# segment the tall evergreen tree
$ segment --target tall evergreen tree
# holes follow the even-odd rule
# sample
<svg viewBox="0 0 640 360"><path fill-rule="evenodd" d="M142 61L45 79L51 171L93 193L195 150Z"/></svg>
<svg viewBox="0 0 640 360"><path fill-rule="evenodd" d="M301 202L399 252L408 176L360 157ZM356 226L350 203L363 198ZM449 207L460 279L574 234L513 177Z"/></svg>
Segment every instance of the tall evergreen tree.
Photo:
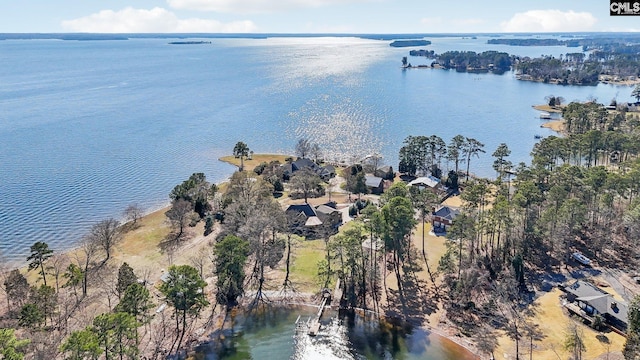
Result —
<svg viewBox="0 0 640 360"><path fill-rule="evenodd" d="M227 236L217 243L216 243L214 252L215 258L215 265L217 277L217 289L216 300L219 304L224 305L230 308L237 305L237 298L243 294L244 290L243 286L245 277L244 268L249 252L249 242L233 235L227 235Z"/></svg>
<svg viewBox="0 0 640 360"><path fill-rule="evenodd" d="M46 284L47 286L45 269L44 264L46 260L53 256L53 250L50 249L47 243L38 241L32 245L30 249L31 253L27 258L29 262L28 268L29 270L40 269L40 272L45 286Z"/></svg>
<svg viewBox="0 0 640 360"><path fill-rule="evenodd" d="M71 360L84 360L86 359L97 360L101 353L100 345L96 334L91 327L86 329L75 331L70 334L68 338L64 341L60 347L60 351L66 355L66 359Z"/></svg>
<svg viewBox="0 0 640 360"><path fill-rule="evenodd" d="M236 143L233 150L233 154L236 158L240 158L241 164L239 170L242 171L244 170L244 158L248 156L250 151L248 146L243 142L242 143L241 141Z"/></svg>
<svg viewBox="0 0 640 360"><path fill-rule="evenodd" d="M0 358L8 360L22 360L24 357L24 349L30 342L30 340L18 340L15 335L15 330L6 328L0 328Z"/></svg>
<svg viewBox="0 0 640 360"><path fill-rule="evenodd" d="M169 268L167 278L160 287L160 290L165 297L168 304L174 308L174 315L176 319L176 328L177 338L170 348L170 352L177 351L181 348L183 338L187 330L187 319L197 317L202 309L209 304L203 290L207 284L199 275L198 270L188 265L174 265Z"/></svg>
<svg viewBox="0 0 640 360"><path fill-rule="evenodd" d="M127 289L131 284L137 283L137 277L134 272L133 268L126 262L124 262L119 269L118 274L116 289L118 295L118 299L122 297Z"/></svg>
<svg viewBox="0 0 640 360"><path fill-rule="evenodd" d="M484 144L477 140L473 138L465 138L465 142L462 149L462 152L465 157L466 165L466 181L469 177L470 163L472 156L479 157L479 153L485 153L484 146Z"/></svg>

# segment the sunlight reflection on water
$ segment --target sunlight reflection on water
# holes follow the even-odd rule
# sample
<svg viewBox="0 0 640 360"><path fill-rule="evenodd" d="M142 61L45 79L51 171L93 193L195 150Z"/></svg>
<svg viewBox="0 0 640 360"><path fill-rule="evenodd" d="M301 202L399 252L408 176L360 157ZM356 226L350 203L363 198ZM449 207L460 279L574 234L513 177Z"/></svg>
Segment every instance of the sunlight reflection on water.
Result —
<svg viewBox="0 0 640 360"><path fill-rule="evenodd" d="M297 112L289 114L294 121L294 128L288 130L294 133L297 138L306 138L319 145L323 151L324 158L330 162L339 163L344 162L349 164L362 159L368 155L379 152L382 146L382 142L375 130L381 127L383 120L369 116L370 112L363 108L362 104L355 100L347 97L336 99L330 96L323 96L310 101Z"/></svg>

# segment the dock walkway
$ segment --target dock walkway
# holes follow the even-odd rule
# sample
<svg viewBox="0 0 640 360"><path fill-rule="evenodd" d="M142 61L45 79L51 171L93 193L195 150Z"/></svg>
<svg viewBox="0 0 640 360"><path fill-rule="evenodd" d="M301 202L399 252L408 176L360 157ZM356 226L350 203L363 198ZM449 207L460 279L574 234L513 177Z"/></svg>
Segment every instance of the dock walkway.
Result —
<svg viewBox="0 0 640 360"><path fill-rule="evenodd" d="M321 325L320 320L328 303L332 309L335 303L336 308L339 308L343 296L343 292L340 280L338 280L334 289L333 296L327 289L323 294L322 300L317 313L316 317L310 321L308 329L308 335L315 336L319 333Z"/></svg>

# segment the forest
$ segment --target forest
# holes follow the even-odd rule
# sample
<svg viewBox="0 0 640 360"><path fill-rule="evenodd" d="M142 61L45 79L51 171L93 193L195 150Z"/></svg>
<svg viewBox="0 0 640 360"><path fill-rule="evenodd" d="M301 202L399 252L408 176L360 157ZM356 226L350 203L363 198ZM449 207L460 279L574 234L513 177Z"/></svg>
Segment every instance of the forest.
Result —
<svg viewBox="0 0 640 360"><path fill-rule="evenodd" d="M502 144L492 152L495 179L470 177L471 161L486 149L478 139L457 135L447 143L437 135L413 135L406 138L399 152L400 174L409 178L429 174L442 179L449 189L461 191L462 213L447 232L447 249L434 268L427 259L430 250L424 245L425 227L441 199L429 189L413 187L397 180L374 202L359 198L369 190L363 184L364 173L377 168L377 164L356 164L342 170L346 188L358 197L349 211L356 219L336 232L329 222L313 231L322 244L313 275L316 289L328 288L339 279L344 289L344 309L365 309L418 326L438 307L444 307L447 318L487 356L496 350L499 331L508 334L517 345L525 342L532 347L546 336L532 320L537 289L550 279L565 276L572 252L579 250L600 267L628 273L635 272L639 265L640 213L640 119L637 113L609 110L593 101L563 106L567 134L543 138L532 150L532 164L511 164L509 146ZM126 209L126 223L109 218L94 225L73 254L58 254L41 241L32 245L27 268L2 271L2 292L7 302L0 320L0 354L7 359L66 357L72 359L122 358L162 358L168 355L186 356L194 343L194 330L212 331L233 317L237 311L251 311L275 304L271 294L278 291L278 304L297 297L303 284L293 265L301 254L295 249L308 241L299 235L304 224L299 215L286 212L281 200L290 192L303 193L304 201L331 191L317 171L322 149L303 138L296 144L296 155L314 165L286 176L283 165L293 163L293 157L262 163L253 172L245 168L245 161L253 156L247 144L238 141L232 152L241 165L226 184L210 184L202 173L195 173L170 191L171 206L163 214L169 225L158 244L160 255L171 264L158 283L135 264L115 262L114 255L126 235L141 226L141 211L135 204ZM631 302L624 358L635 359L640 355L640 299ZM202 252L185 263L176 261L194 235L194 228L212 237ZM578 332L566 349L579 356L584 350ZM415 234L422 233L422 246L412 245ZM417 274L426 268L428 279L421 279ZM270 274L278 268L278 278Z"/></svg>
<svg viewBox="0 0 640 360"><path fill-rule="evenodd" d="M536 58L516 56L502 52L488 51L477 53L470 51L448 51L438 55L432 50L423 49L410 51L409 56L420 56L435 60L430 67L438 65L445 69L455 69L459 71L489 71L500 74L513 69L520 80L528 80L557 83L564 85L597 85L601 80L601 76L622 80L630 79L634 80L640 76L640 46L638 36L623 35L619 38L599 37L567 40L530 38L522 39L489 39L488 44L503 44L519 46L562 46L572 47L583 46L583 52L566 53L558 58L546 54Z"/></svg>
<svg viewBox="0 0 640 360"><path fill-rule="evenodd" d="M410 56L422 56L434 59L434 63L430 64L433 68L436 64L446 69L454 69L461 72L488 71L500 74L510 70L512 63L512 56L504 52L490 51L486 51L481 53L477 53L472 51L448 51L441 54L436 54L431 50L410 50Z"/></svg>

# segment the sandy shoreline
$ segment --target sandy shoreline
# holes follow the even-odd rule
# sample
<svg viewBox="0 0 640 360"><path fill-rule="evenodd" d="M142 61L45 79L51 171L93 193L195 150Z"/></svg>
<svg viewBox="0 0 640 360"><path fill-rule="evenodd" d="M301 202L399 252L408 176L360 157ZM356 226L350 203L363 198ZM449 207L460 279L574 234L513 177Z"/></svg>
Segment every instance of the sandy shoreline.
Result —
<svg viewBox="0 0 640 360"><path fill-rule="evenodd" d="M542 128L546 128L561 134L564 132L565 126L564 128L565 121L561 118L554 118L550 120L545 120L545 122L539 126ZM557 107L553 107L546 104L540 104L542 105L537 105L531 106L536 110L547 113L552 114L562 114L562 106Z"/></svg>
<svg viewBox="0 0 640 360"><path fill-rule="evenodd" d="M541 125L542 128L547 128L552 130L558 133L562 133L563 132L565 128L565 124L564 120L550 120Z"/></svg>

